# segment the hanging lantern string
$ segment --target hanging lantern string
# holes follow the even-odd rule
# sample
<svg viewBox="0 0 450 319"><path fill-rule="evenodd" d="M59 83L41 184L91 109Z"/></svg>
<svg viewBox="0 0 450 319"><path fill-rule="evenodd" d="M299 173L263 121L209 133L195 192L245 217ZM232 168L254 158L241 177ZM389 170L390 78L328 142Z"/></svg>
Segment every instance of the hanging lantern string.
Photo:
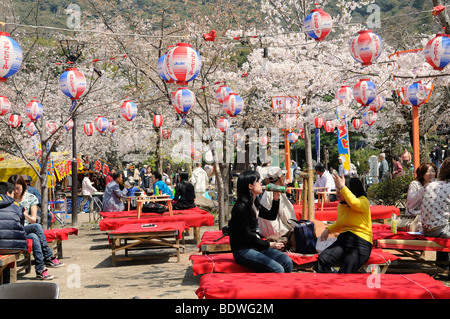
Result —
<svg viewBox="0 0 450 319"><path fill-rule="evenodd" d="M117 33L94 30L77 30L64 28L45 26L28 25L10 22L4 22L0 21L0 25L4 26L8 25L18 27L37 29L42 29L58 31L85 33L92 33L101 34L109 36L127 36L149 38L159 39L163 38L184 39L199 40L204 38L202 37L191 37L184 35L155 35L132 33ZM306 33L303 31L289 31L275 34L262 34L258 35L236 36L215 36L214 38L226 40L239 40L252 38L275 37L282 35L291 34ZM391 16L375 21L378 22L396 19L400 17L407 17L413 15L417 15L425 13L435 13L437 9L433 8L432 10L425 10ZM349 23L345 26L358 25L363 25L366 23L362 22L363 23ZM339 29L344 27L333 26L333 29ZM443 9L450 7L450 5L445 5ZM405 22L406 24L411 22ZM426 16L422 18L428 17Z"/></svg>
<svg viewBox="0 0 450 319"><path fill-rule="evenodd" d="M92 66L94 63L99 62L109 62L118 60L120 58L126 58L129 56L126 54L122 54L124 55L118 55L107 58L97 59L88 60L84 62L77 62L76 64L77 66L85 64L84 65L90 64ZM61 65L65 63L59 62L54 62L55 65ZM66 62L66 64L74 64L71 62Z"/></svg>

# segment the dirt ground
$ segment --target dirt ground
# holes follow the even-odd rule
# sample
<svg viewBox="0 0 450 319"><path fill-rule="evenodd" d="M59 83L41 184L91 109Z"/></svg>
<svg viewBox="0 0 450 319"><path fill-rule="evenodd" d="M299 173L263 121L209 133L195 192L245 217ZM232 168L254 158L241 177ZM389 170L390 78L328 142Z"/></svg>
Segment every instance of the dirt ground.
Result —
<svg viewBox="0 0 450 319"><path fill-rule="evenodd" d="M115 267L112 266L111 249L108 242L107 233L99 230L98 224L89 224L88 219L88 214L81 214L77 217L79 222L78 231L78 236L70 235L69 240L63 241L63 260L66 266L59 268L48 268L48 273L56 278L52 281L60 286L60 299L129 299L136 297L143 299L197 299L195 292L199 284L199 278L194 276L189 256L198 253L198 249L192 235L186 237L186 252L181 255L179 264L175 255L175 249L148 250L135 252L133 254L155 255L153 259L126 261L118 261ZM18 281L35 280L34 266L29 274L19 273ZM201 227L202 232L213 229L217 231L218 227Z"/></svg>
<svg viewBox="0 0 450 319"><path fill-rule="evenodd" d="M135 298L151 300L160 299L197 299L195 292L199 286L200 276L194 276L189 258L190 254L199 254L196 244L192 235L186 236L186 252L181 254L180 263L177 262L174 249L158 250L148 250L132 253L136 254L155 255L153 259L126 261L119 261L115 267L112 266L111 249L108 242L107 233L99 230L98 224L89 223L88 214L79 214L78 236L70 235L69 240L63 241L63 260L65 266L61 268L49 268L48 273L56 277L53 281L60 287L60 299L130 299ZM28 274L24 275L22 271L18 276L18 282L36 280L34 269ZM201 233L208 230L218 230L218 226L201 227ZM450 287L450 280L447 276L443 281L445 285ZM427 258L434 258L434 253L430 253Z"/></svg>

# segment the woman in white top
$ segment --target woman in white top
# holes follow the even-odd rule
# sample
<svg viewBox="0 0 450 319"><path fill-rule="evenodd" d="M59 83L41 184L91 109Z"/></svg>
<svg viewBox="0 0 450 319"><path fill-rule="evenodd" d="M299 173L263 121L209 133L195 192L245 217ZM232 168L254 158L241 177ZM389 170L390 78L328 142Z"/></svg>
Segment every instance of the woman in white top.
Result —
<svg viewBox="0 0 450 319"><path fill-rule="evenodd" d="M275 220L270 220L262 218L258 218L259 234L266 239L272 236L276 238L282 237L296 226L289 221L292 219L296 222L296 217L293 205L292 204L284 193L281 193L279 201L279 207L278 214ZM267 181L276 185L282 186L286 186L285 181L286 176L279 167L269 167L267 171ZM262 195L260 202L260 205L271 211L274 193L266 190Z"/></svg>
<svg viewBox="0 0 450 319"><path fill-rule="evenodd" d="M425 193L425 187L437 177L437 168L435 164L429 163L423 163L417 168L416 172L416 176L415 180L411 182L408 190L406 206L406 216L416 215L420 215L420 210L423 197Z"/></svg>
<svg viewBox="0 0 450 319"><path fill-rule="evenodd" d="M446 158L442 164L439 171L438 180L430 183L426 188L421 207L421 212L423 231L424 236L429 237L437 237L450 239L450 226L449 222L450 218L450 158ZM436 264L442 263L444 268L449 269L450 253L437 251L436 254Z"/></svg>
<svg viewBox="0 0 450 319"><path fill-rule="evenodd" d="M422 226L420 214L421 210L421 206L426 186L436 178L437 174L437 168L434 164L430 163L423 163L416 169L416 176L415 180L411 182L408 190L406 206L406 210L405 212L406 216L419 216L418 219L417 226L415 227L415 231L422 231Z"/></svg>

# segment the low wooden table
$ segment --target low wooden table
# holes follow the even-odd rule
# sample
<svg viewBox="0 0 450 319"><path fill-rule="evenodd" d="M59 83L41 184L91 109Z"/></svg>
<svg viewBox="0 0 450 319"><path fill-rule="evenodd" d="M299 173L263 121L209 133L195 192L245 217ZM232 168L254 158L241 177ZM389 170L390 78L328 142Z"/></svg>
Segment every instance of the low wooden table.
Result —
<svg viewBox="0 0 450 319"><path fill-rule="evenodd" d="M153 256L129 256L128 252L132 250L154 249L161 248L176 248L177 262L180 262L180 249L185 249L183 233L189 228L185 222L155 222L157 223L143 224L126 224L108 234L111 242L112 252L112 265L116 267L116 261L123 261L128 260L148 258ZM116 253L122 250L125 250L125 257L117 257ZM182 243L180 245L180 239L182 239Z"/></svg>
<svg viewBox="0 0 450 319"><path fill-rule="evenodd" d="M131 202L134 200L142 200L158 198L167 198L170 196L169 195L162 195L157 195L159 196L154 195L150 195L132 196L128 196L126 197L127 201L127 210L130 211L131 207Z"/></svg>
<svg viewBox="0 0 450 319"><path fill-rule="evenodd" d="M321 203L321 209L323 212L323 208L325 200L329 201L329 195L333 195L332 194L336 195L336 191L329 191L331 192L325 191L321 191L317 193L318 195L318 202Z"/></svg>
<svg viewBox="0 0 450 319"><path fill-rule="evenodd" d="M295 191L296 199L296 203L299 204L301 200L301 196L303 188L304 187L289 187L286 189L293 191L291 190Z"/></svg>
<svg viewBox="0 0 450 319"><path fill-rule="evenodd" d="M143 204L146 202L155 202L153 203L162 202L166 202L169 210L169 215L173 217L172 204L172 199L168 196L170 195L160 195L158 196L148 196L144 198L136 200L137 204L137 209L136 207L137 213L137 218L139 219L141 215L142 211Z"/></svg>

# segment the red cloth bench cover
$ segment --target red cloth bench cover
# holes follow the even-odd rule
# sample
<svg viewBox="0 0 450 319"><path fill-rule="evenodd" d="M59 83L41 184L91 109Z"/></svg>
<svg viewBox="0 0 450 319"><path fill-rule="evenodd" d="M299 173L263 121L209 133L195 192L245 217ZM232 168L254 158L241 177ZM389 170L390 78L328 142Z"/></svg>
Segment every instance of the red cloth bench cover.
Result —
<svg viewBox="0 0 450 319"><path fill-rule="evenodd" d="M432 246L408 244L403 244L400 240L396 247L398 249L421 250L438 251L443 251L450 252L450 239L441 238L435 237L426 237L420 234L415 234L407 232L399 231L395 234L391 233L391 225L373 225L373 239L375 247L384 248L378 242L378 240L383 239L413 240L422 241L428 241L436 243L442 246L442 248L438 248Z"/></svg>
<svg viewBox="0 0 450 319"><path fill-rule="evenodd" d="M44 234L46 238L47 242L51 242L55 240L67 240L70 234L71 235L78 235L78 229L76 228L63 228L59 229L52 229L44 230Z"/></svg>
<svg viewBox="0 0 450 319"><path fill-rule="evenodd" d="M220 231L205 231L202 236L200 241L197 246L199 248L199 252L201 250L201 246L203 245L207 245L218 244L216 245L223 244L228 244L230 243L229 236L226 236L222 237L224 232Z"/></svg>
<svg viewBox="0 0 450 319"><path fill-rule="evenodd" d="M253 273L217 274L205 274L200 280L199 287L196 291L198 298L215 299L450 299L450 287L446 287L443 283L425 274L411 274L407 275L393 274L329 274L307 273L290 273L286 274L270 273ZM372 281L377 278L376 282Z"/></svg>
<svg viewBox="0 0 450 319"><path fill-rule="evenodd" d="M143 224L126 224L115 230L111 232L108 236L111 235L121 234L140 233L147 233L163 231L174 230L178 230L177 239L182 239L183 234L184 230L188 230L189 226L183 222L157 222L155 227L142 227Z"/></svg>
<svg viewBox="0 0 450 319"><path fill-rule="evenodd" d="M242 272L253 273L254 270L236 263L232 254L233 253L224 253L222 254L196 255L191 255L190 259L193 263L193 272L195 276L203 274L216 272L217 273L238 273ZM384 252L380 249L373 249L370 257L366 265L377 264L384 264L400 259L400 257ZM310 255L303 255L295 253L286 253L296 265L301 265L315 262L318 258L318 254Z"/></svg>
<svg viewBox="0 0 450 319"><path fill-rule="evenodd" d="M136 217L137 215L137 211L135 210L129 210L131 211L109 212L100 212L100 215L104 218L115 218ZM173 210L173 215L179 215L200 214L211 214L207 211L196 207L193 208L184 210ZM170 216L168 211L162 214L156 213L141 213L141 218L144 217L150 217L155 216L159 217L166 216Z"/></svg>
<svg viewBox="0 0 450 319"><path fill-rule="evenodd" d="M378 219L382 219L391 218L393 213L399 216L400 212L399 208L392 206L375 205L370 207L372 220ZM314 218L321 221L335 221L337 218L337 207L324 207L323 211L315 209ZM294 210L297 219L301 219L302 213L302 206L294 204Z"/></svg>
<svg viewBox="0 0 450 319"><path fill-rule="evenodd" d="M99 225L101 231L114 230L124 225L129 224L144 224L148 223L169 222L174 222L181 221L186 223L189 227L214 226L214 215L207 213L209 214L188 214L169 216L161 216L141 217L140 219L134 218L107 218L100 220Z"/></svg>

